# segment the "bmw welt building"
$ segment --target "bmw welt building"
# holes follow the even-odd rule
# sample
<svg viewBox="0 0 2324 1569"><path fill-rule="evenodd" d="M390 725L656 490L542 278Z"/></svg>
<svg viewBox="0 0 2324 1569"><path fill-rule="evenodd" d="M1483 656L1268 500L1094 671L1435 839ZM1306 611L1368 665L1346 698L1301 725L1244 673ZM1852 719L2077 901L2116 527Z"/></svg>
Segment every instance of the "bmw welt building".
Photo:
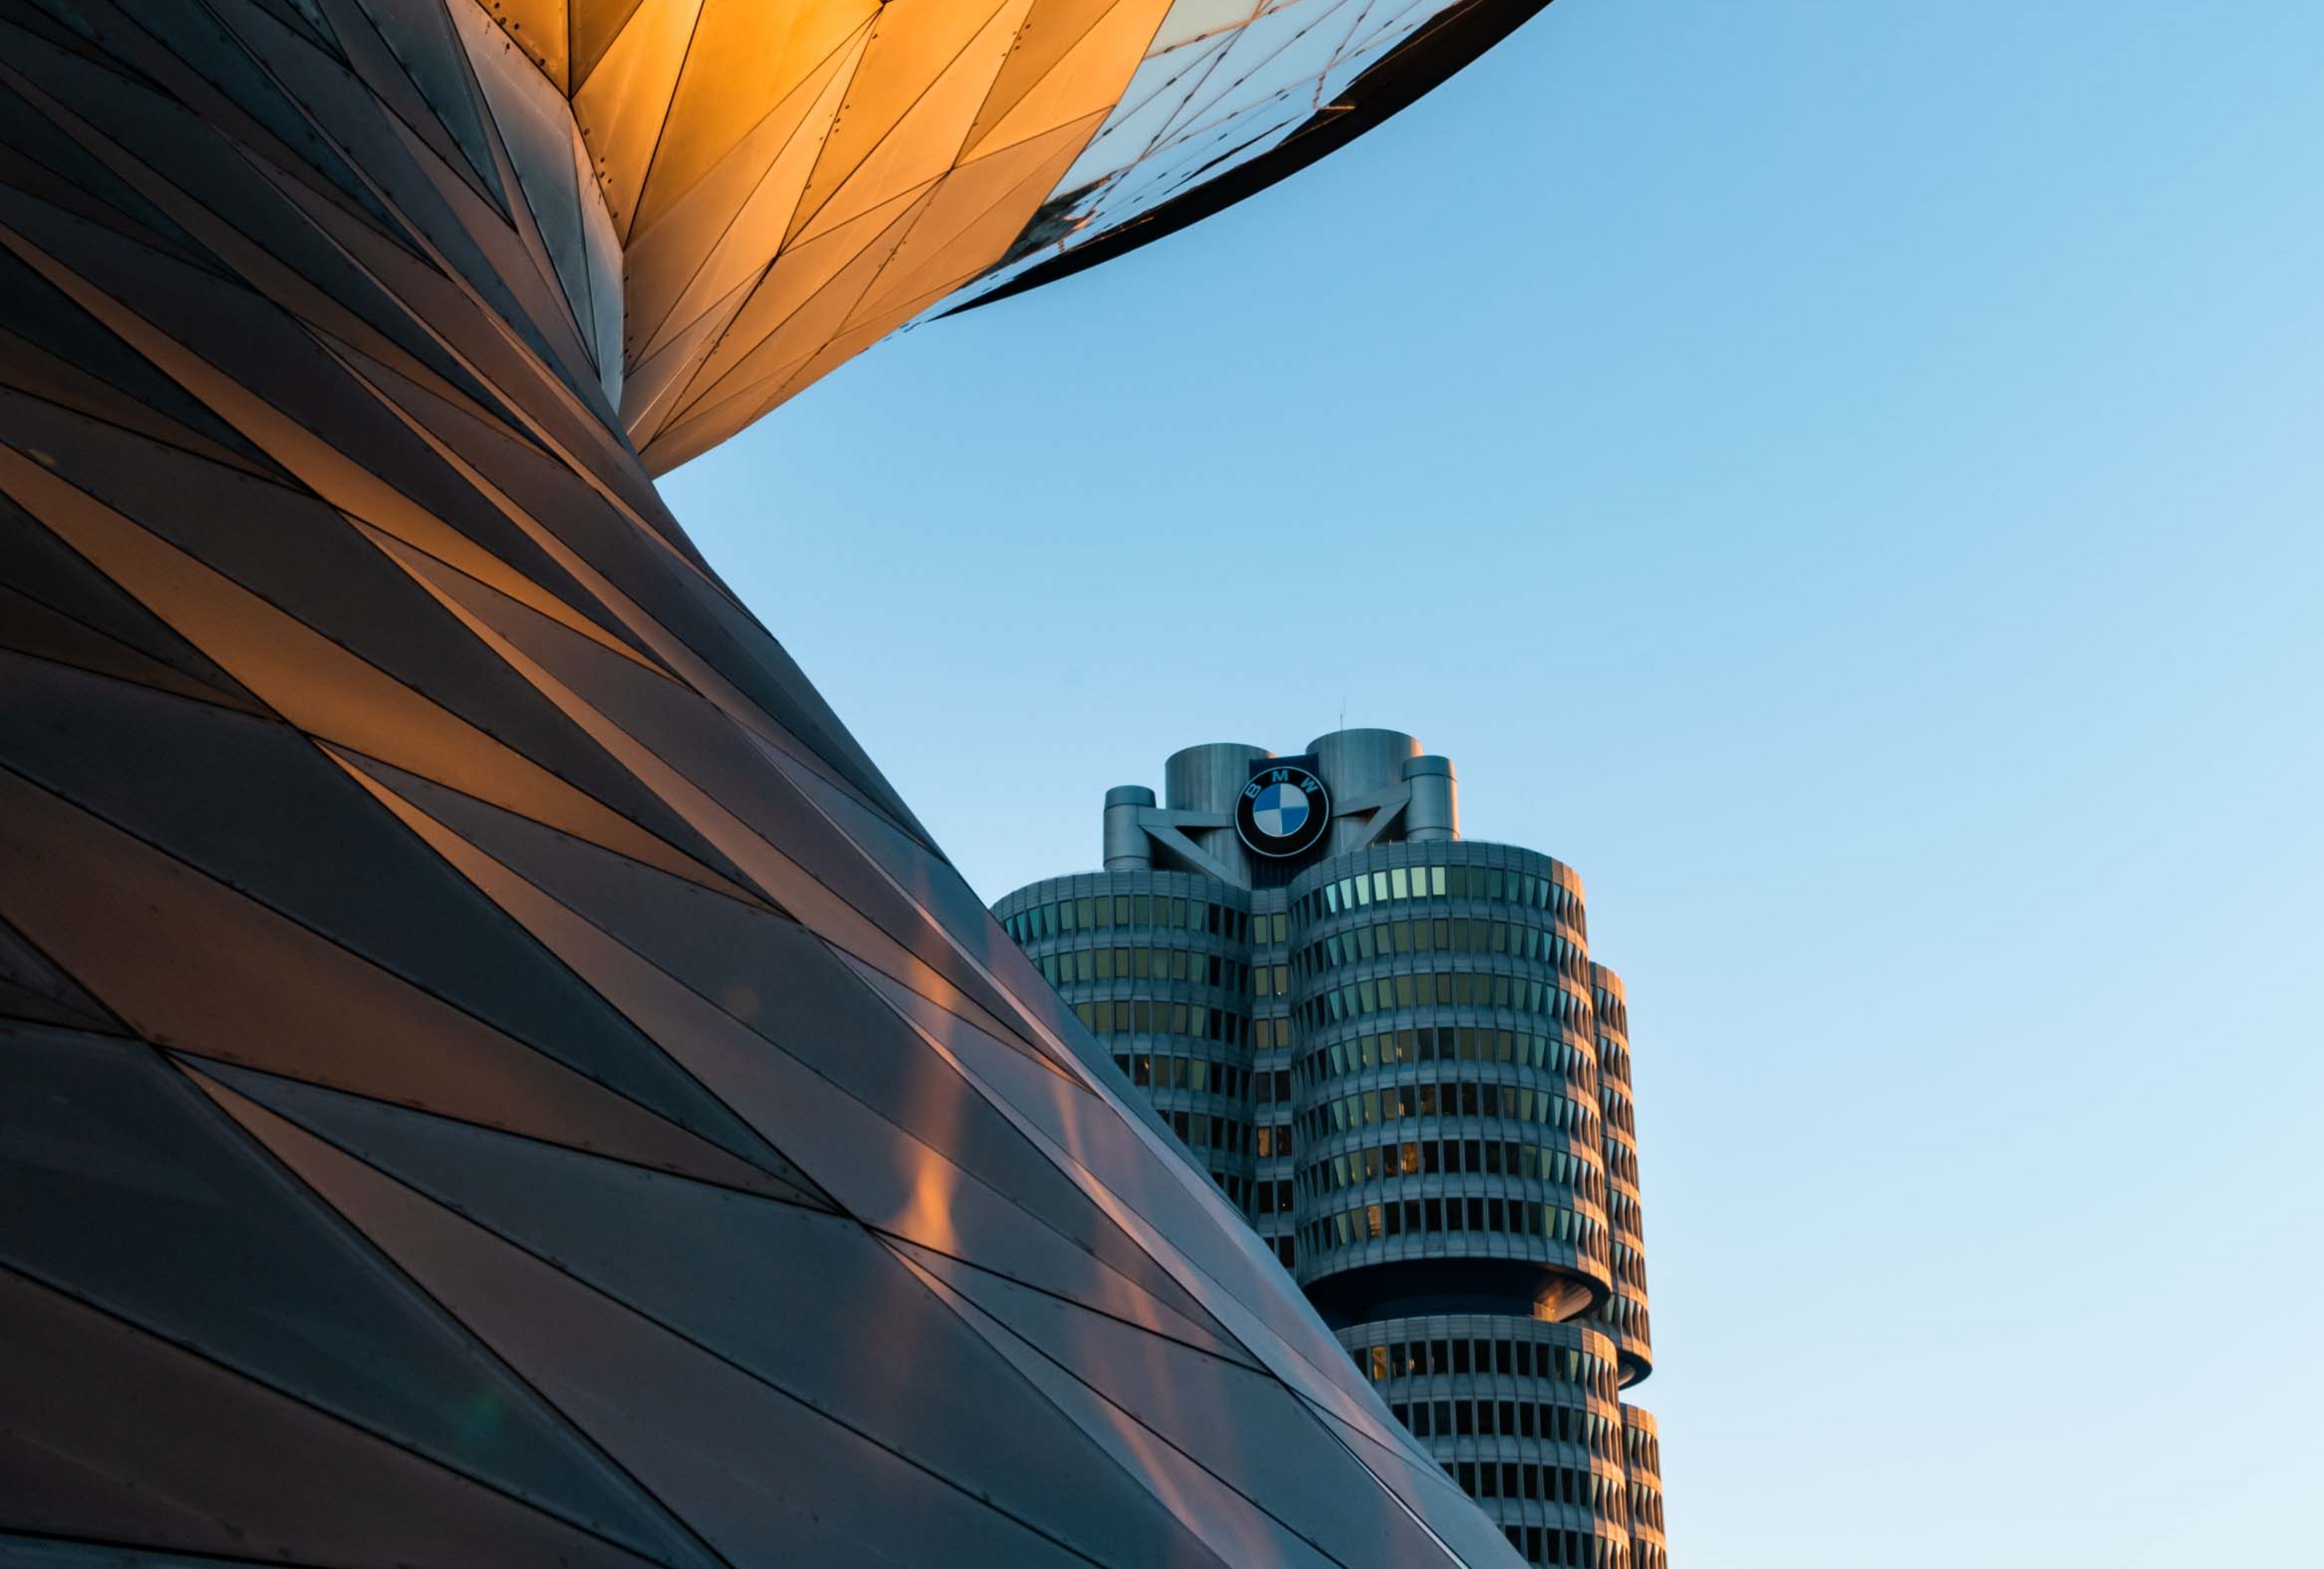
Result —
<svg viewBox="0 0 2324 1569"><path fill-rule="evenodd" d="M994 911L1128 1077L1277 1253L1397 1417L1536 1564L1663 1569L1658 1443L1653 1419L1621 1398L1651 1368L1624 991L1617 974L1591 960L1582 880L1562 863L1525 848L1462 839L1453 767L1402 733L1359 728L1323 735L1295 757L1231 743L1188 747L1167 759L1164 793L1126 785L1105 795L1102 871L1047 879L1010 893Z"/></svg>

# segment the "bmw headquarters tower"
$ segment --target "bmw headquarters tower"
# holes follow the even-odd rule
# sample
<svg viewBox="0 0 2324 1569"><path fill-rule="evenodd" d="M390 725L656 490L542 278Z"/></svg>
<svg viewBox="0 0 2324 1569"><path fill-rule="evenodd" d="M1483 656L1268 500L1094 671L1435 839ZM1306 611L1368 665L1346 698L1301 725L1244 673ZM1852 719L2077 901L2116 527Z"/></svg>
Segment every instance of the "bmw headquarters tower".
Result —
<svg viewBox="0 0 2324 1569"><path fill-rule="evenodd" d="M1567 1325L1620 1278L1620 1202L1601 1189L1578 902L1552 863L1454 842L1446 775L1319 756L1340 813L1276 790L1249 828L1348 863L1343 883L1124 799L1113 830L1124 869L1172 844L1186 872L1120 870L1076 897L1043 955L1071 950L1093 1036L1007 937L861 745L667 509L653 477L725 439L906 323L1017 295L1186 227L1326 156L1441 84L1541 8L1542 0L0 0L0 1565L497 1569L1517 1569L1521 1554L1434 1458L1517 1434L1474 1490L1534 1547L1630 1569L1616 1533L1626 1451L1616 1361L1643 1367L1643 1320ZM1236 1203L1183 1156L1174 1128L1221 1160L1335 1319L1384 1337L1360 1370ZM1236 753L1204 753L1180 797L1217 808L1249 778ZM1143 1030L1147 1077L1169 1062L1168 1125L1110 1059ZM1427 907L1429 947L1385 955L1370 916ZM770 529L830 526L770 485ZM1310 235L1270 275L1345 263ZM1356 847L1370 794L1404 841Z"/></svg>
<svg viewBox="0 0 2324 1569"><path fill-rule="evenodd" d="M1654 1418L1620 1398L1652 1369L1624 989L1618 974L1591 960L1581 878L1533 850L1462 839L1452 765L1399 732L1355 728L1321 736L1296 757L1231 743L1191 747L1167 760L1163 802L1145 786L1110 789L1102 811L1103 871L1037 881L1001 899L994 914L1297 1280L1389 1409L1534 1564L1664 1569L1658 1442Z"/></svg>

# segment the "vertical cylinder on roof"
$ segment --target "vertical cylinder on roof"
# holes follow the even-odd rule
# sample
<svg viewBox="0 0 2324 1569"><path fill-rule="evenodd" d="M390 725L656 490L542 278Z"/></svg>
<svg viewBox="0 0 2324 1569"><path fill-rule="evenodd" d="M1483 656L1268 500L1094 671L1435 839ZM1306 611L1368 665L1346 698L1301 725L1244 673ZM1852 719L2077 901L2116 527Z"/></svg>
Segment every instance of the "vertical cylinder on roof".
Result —
<svg viewBox="0 0 2324 1569"><path fill-rule="evenodd" d="M1102 825L1102 865L1108 872L1149 870L1152 863L1149 842L1139 819L1140 811L1155 807L1156 794L1147 787L1130 785L1110 789L1105 797Z"/></svg>
<svg viewBox="0 0 2324 1569"><path fill-rule="evenodd" d="M1309 744L1309 752L1318 759L1316 771L1333 794L1335 816L1324 853L1336 855L1355 849L1365 840L1370 826L1369 817L1339 817L1340 804L1391 789L1402 781L1404 762L1421 754L1421 743L1410 734L1386 729L1356 728L1336 731L1315 738Z"/></svg>
<svg viewBox="0 0 2324 1569"><path fill-rule="evenodd" d="M1231 825L1238 798L1249 780L1251 764L1275 755L1266 749L1243 743L1218 743L1188 747L1173 753L1165 762L1165 805L1171 810L1223 814ZM1252 875L1250 855L1231 826L1218 828L1185 830L1196 844L1248 887Z"/></svg>
<svg viewBox="0 0 2324 1569"><path fill-rule="evenodd" d="M1406 809L1403 837L1410 843L1431 843L1458 840L1459 833L1457 782L1450 758L1428 753L1406 760L1401 770L1412 793Z"/></svg>

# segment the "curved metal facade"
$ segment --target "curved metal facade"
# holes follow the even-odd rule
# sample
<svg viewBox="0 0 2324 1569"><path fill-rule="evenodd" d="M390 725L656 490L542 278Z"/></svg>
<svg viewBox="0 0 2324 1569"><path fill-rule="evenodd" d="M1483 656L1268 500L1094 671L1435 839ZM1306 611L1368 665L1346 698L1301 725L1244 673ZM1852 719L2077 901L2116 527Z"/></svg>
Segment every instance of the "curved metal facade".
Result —
<svg viewBox="0 0 2324 1569"><path fill-rule="evenodd" d="M626 300L626 367L613 394L627 432L657 473L709 448L921 312L1033 286L1148 242L1304 166L1394 112L1545 5L1545 0L444 0L449 32L427 5L363 0L392 51L455 134L485 135L456 105L464 63L478 81L535 208L575 222L558 269L602 324L609 292ZM587 281L604 258L616 257L620 287Z"/></svg>
<svg viewBox="0 0 2324 1569"><path fill-rule="evenodd" d="M1357 729L1314 738L1297 761L1326 786L1333 817L1314 851L1287 868L1273 866L1240 836L1234 803L1252 781L1286 760L1240 743L1186 747L1166 763L1164 800L1144 787L1117 787L1104 798L1104 871L1043 880L1003 897L994 911L1130 1083L1296 1278L1398 1417L1536 1564L1663 1569L1658 1472L1649 1537L1632 1533L1618 1389L1650 1373L1625 995L1618 976L1591 960L1583 884L1563 863L1523 848L1460 839L1452 765L1400 732ZM1591 1415L1553 1439L1541 1403Z"/></svg>
<svg viewBox="0 0 2324 1569"><path fill-rule="evenodd" d="M0 0L0 1560L449 1565L1509 1564L1508 1544L1375 1398L1293 1285L994 924L779 647L721 585L653 492L648 470L723 434L1005 252L1100 125L1175 5L606 0Z"/></svg>

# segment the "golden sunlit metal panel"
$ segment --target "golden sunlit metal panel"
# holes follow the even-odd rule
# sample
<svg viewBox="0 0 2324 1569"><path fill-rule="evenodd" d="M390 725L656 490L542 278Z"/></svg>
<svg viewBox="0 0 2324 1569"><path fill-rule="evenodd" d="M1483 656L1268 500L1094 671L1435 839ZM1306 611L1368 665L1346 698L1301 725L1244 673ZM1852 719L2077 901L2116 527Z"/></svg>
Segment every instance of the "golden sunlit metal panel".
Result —
<svg viewBox="0 0 2324 1569"><path fill-rule="evenodd" d="M1240 187L1305 161L1368 124L1366 82L1384 73L1383 102L1399 105L1413 78L1462 59L1537 6L1466 0L578 0L477 9L555 92L569 97L574 134L625 259L623 426L657 472L706 449L956 290L1008 283L1129 230L1174 227L1203 186L1233 176ZM897 257L909 258L910 281L890 286L880 275Z"/></svg>

